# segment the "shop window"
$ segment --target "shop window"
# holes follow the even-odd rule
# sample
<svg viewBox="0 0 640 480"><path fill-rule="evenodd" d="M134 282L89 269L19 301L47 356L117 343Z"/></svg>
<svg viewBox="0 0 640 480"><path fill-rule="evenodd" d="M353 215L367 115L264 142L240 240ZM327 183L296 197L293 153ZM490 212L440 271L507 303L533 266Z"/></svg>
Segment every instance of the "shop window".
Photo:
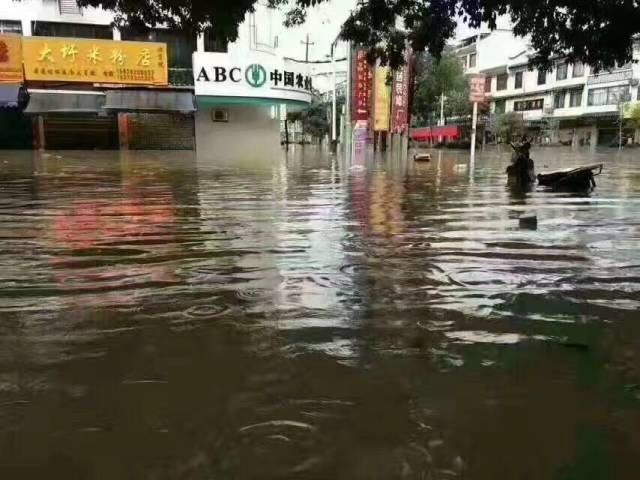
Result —
<svg viewBox="0 0 640 480"><path fill-rule="evenodd" d="M22 32L22 25L20 21L6 20L0 20L0 34L12 34L10 33L21 34Z"/></svg>
<svg viewBox="0 0 640 480"><path fill-rule="evenodd" d="M520 72L516 72L515 77L515 89L521 89L523 86L523 73L522 71Z"/></svg>
<svg viewBox="0 0 640 480"><path fill-rule="evenodd" d="M537 84L540 85L545 85L547 81L547 72L543 70L539 70L538 73Z"/></svg>
<svg viewBox="0 0 640 480"><path fill-rule="evenodd" d="M508 74L497 75L497 90L499 91L508 89L507 88L508 78Z"/></svg>
<svg viewBox="0 0 640 480"><path fill-rule="evenodd" d="M567 79L568 69L567 64L565 63L561 63L557 65L556 78L559 81Z"/></svg>

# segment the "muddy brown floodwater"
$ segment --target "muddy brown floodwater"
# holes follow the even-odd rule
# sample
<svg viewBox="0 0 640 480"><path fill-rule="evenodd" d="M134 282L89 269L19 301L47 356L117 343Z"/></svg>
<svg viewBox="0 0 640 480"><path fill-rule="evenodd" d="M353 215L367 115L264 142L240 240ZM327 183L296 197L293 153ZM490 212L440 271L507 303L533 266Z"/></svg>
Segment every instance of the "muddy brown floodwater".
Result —
<svg viewBox="0 0 640 480"><path fill-rule="evenodd" d="M235 163L195 157L189 153L3 152L0 156L0 479L470 479L637 480L640 439L640 153L604 150L592 156L554 148L532 152L539 170L603 161L607 166L590 196L535 191L523 194L506 189L504 171L510 154L493 151L483 154L472 169L464 154L435 152L429 165L375 157L363 170L309 149L284 158ZM518 218L525 213L538 215L538 230L518 229Z"/></svg>

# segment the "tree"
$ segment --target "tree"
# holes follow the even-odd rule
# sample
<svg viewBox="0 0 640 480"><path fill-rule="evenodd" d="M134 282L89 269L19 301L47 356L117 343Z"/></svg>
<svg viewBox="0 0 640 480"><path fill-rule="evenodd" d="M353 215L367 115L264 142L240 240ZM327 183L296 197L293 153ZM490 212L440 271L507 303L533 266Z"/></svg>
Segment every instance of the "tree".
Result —
<svg viewBox="0 0 640 480"><path fill-rule="evenodd" d="M503 142L510 143L517 136L525 133L525 127L522 115L514 112L500 114L496 119L496 130L497 136L501 138Z"/></svg>
<svg viewBox="0 0 640 480"><path fill-rule="evenodd" d="M403 51L407 40L416 52L429 51L436 59L440 57L447 42L455 36L456 19L460 19L474 29L485 23L495 30L498 16L507 15L511 18L515 35L530 37L531 44L536 53L532 60L534 66L548 69L557 56L565 57L571 62L580 61L597 69L605 69L629 62L632 58L632 42L634 35L640 32L640 8L634 0L394 0L370 0L360 2L342 27L342 38L369 47L370 59L377 58L395 68L403 63ZM238 26L260 0L156 0L149 2L134 0L78 0L80 6L94 6L116 11L117 25L130 25L138 28L163 24L169 27L196 33L210 25L220 40L236 41L238 32ZM321 3L340 0L267 0L270 7L292 7L287 14L286 25L297 25L304 22L309 8Z"/></svg>
<svg viewBox="0 0 640 480"><path fill-rule="evenodd" d="M627 122L628 125L635 130L640 130L640 104L637 104L631 109Z"/></svg>
<svg viewBox="0 0 640 480"><path fill-rule="evenodd" d="M413 113L421 124L435 124L440 115L441 101L441 95L445 95L444 112L446 118L457 117L467 117L471 112L471 104L469 100L469 84L458 59L452 55L444 55L439 62L432 56L424 54L419 56L417 63L416 82L416 89L413 106Z"/></svg>

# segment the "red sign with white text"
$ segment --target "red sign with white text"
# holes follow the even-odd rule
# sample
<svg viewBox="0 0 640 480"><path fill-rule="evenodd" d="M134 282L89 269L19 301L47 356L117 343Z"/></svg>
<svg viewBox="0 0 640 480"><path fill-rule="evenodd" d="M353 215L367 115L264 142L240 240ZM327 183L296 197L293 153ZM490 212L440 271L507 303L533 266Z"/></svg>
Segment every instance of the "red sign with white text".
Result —
<svg viewBox="0 0 640 480"><path fill-rule="evenodd" d="M355 58L356 65L355 66L354 105L354 111L353 120L357 121L362 120L369 120L371 108L372 78L373 80L372 70L367 60L365 50L357 50Z"/></svg>
<svg viewBox="0 0 640 480"><path fill-rule="evenodd" d="M403 134L408 132L409 128L409 115L410 87L412 78L411 71L412 52L408 49L405 54L405 65L399 68L394 74L392 90L392 132Z"/></svg>

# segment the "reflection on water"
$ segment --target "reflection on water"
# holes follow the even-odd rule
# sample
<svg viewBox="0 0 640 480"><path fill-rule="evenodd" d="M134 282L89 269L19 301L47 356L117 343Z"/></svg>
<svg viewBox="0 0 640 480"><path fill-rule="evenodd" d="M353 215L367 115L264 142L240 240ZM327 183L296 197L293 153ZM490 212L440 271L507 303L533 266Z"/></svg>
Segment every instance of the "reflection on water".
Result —
<svg viewBox="0 0 640 480"><path fill-rule="evenodd" d="M640 325L640 162L633 153L600 152L594 159L552 148L534 153L539 171L603 160L605 172L591 196L508 190L504 176L509 153L485 152L471 167L465 155L436 151L430 164L377 155L365 159L365 168L308 148L279 159L261 159L243 164L221 164L184 153L3 153L0 160L0 470L2 478L399 478L636 479L635 456L640 449ZM538 230L519 230L518 219L524 214L538 215Z"/></svg>

